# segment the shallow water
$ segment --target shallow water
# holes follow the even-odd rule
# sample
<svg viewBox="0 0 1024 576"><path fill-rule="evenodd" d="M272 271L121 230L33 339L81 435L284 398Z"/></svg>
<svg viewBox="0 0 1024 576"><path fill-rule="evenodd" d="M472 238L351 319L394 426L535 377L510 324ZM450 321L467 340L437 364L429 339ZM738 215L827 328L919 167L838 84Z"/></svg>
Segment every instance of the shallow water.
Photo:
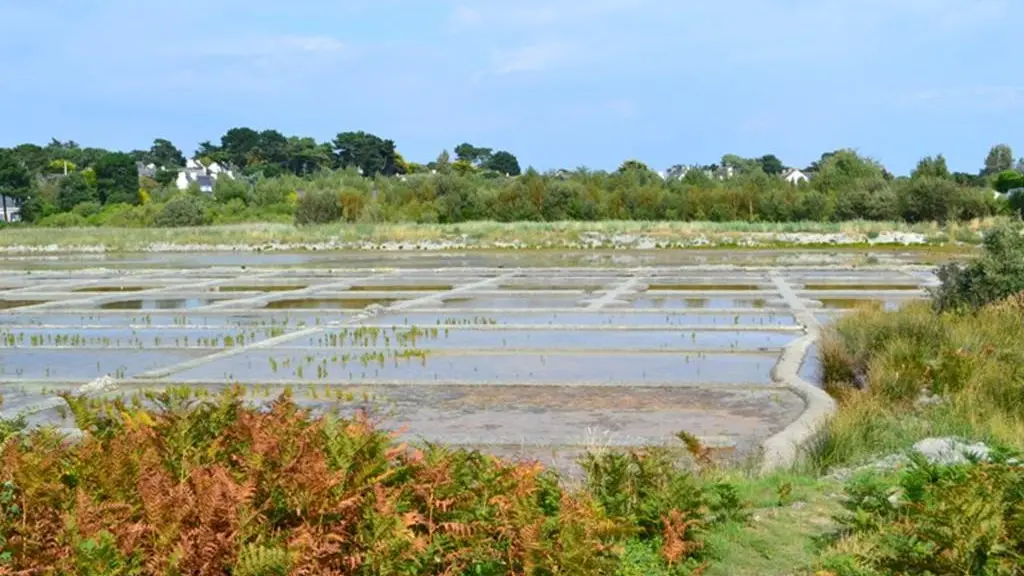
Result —
<svg viewBox="0 0 1024 576"><path fill-rule="evenodd" d="M45 303L47 301L35 300L0 300L0 310L14 309L29 306Z"/></svg>
<svg viewBox="0 0 1024 576"><path fill-rule="evenodd" d="M648 312L628 312L616 313L609 308L597 313L580 311L575 312L532 313L524 311L520 313L503 312L455 313L417 312L413 311L384 314L367 322L378 326L405 325L413 324L435 326L470 324L521 325L540 326L558 324L577 326L629 326L633 327L712 326L791 326L797 324L793 315L781 310L762 313L715 314Z"/></svg>
<svg viewBox="0 0 1024 576"><path fill-rule="evenodd" d="M160 298L156 299L144 299L120 300L101 304L97 307L102 310L136 310L140 311L155 310L183 310L202 307L218 302L220 300L207 298Z"/></svg>
<svg viewBox="0 0 1024 576"><path fill-rule="evenodd" d="M200 357L213 351L197 350L115 350L81 349L49 350L0 348L0 380L6 377L17 378L51 379L55 378L82 381L87 381L108 374L120 377L132 377L139 373L166 365Z"/></svg>
<svg viewBox="0 0 1024 576"><path fill-rule="evenodd" d="M334 309L355 310L362 309L374 304L384 306L390 305L398 300L391 298L302 298L300 299L290 299L276 300L266 303L265 308L279 310L318 309Z"/></svg>
<svg viewBox="0 0 1024 576"><path fill-rule="evenodd" d="M64 270L25 273L0 270L0 286L28 287L8 299L57 302L39 309L15 308L0 311L0 412L7 417L26 407L39 408L29 420L71 426L46 405L42 386L69 389L104 374L139 380L121 382L128 390L184 383L218 389L239 381L256 398L266 399L265 389L296 385L298 401L325 410L328 397L342 389L363 390L382 399L381 412L392 416L387 425L410 427L403 435L534 455L542 444L560 452L559 462L591 440L617 445L677 443L673 433L686 429L730 450L753 452L761 439L796 418L803 404L796 396L771 385L770 374L784 345L803 334L766 271L686 269L682 263L766 263L765 254L621 253L570 255L533 251L514 254L313 254L149 255L117 272L97 269L118 259L69 262ZM809 308L816 294L829 306L874 300L907 302L900 294L806 292L802 282L887 286L908 281L909 273L832 271L814 269L779 271ZM160 288L162 292L118 296L112 288ZM806 254L767 256L806 265ZM837 317L824 310L814 313L821 321ZM810 380L813 357L800 370ZM295 268L289 262L312 262L311 267ZM534 262L563 268L530 268ZM345 408L369 405L355 400Z"/></svg>
<svg viewBox="0 0 1024 576"><path fill-rule="evenodd" d="M765 308L769 306L769 299L765 298L704 297L690 297L649 296L632 298L629 303L630 308L638 309L742 309Z"/></svg>
<svg viewBox="0 0 1024 576"><path fill-rule="evenodd" d="M697 349L720 349L724 351L756 351L762 349L778 349L798 337L795 332L745 331L657 331L631 330L546 330L542 329L520 330L478 330L457 327L413 332L409 328L385 329L371 342L374 349L403 348L458 350L570 350L681 351ZM341 348L364 344L349 330L329 330L300 341L301 345Z"/></svg>
<svg viewBox="0 0 1024 576"><path fill-rule="evenodd" d="M777 359L777 354L648 354L626 353L608 354L524 353L498 354L489 352L440 354L432 352L425 357L394 358L382 353L383 359L373 353L353 353L346 359L343 352L325 351L254 350L244 355L221 359L177 374L175 379L209 381L229 380L250 383L269 383L285 381L352 383L394 382L425 383L567 385L567 384L613 386L628 382L637 385L688 386L702 383L766 385L770 383L769 373Z"/></svg>
<svg viewBox="0 0 1024 576"><path fill-rule="evenodd" d="M305 284L286 285L264 284L253 284L251 285L223 285L212 288L211 291L224 292L282 292L300 290L309 287Z"/></svg>

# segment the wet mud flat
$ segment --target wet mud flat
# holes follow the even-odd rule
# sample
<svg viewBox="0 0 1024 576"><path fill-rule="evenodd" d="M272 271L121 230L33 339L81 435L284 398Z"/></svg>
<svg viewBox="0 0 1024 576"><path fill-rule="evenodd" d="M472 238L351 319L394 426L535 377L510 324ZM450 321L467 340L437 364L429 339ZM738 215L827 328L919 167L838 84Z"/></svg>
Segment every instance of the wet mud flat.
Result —
<svg viewBox="0 0 1024 576"><path fill-rule="evenodd" d="M574 458L585 451L654 445L678 447L677 432L695 434L724 459L756 457L761 441L792 423L804 409L803 400L771 376L783 349L806 332L793 306L808 310L822 324L861 306L897 307L924 296L935 280L928 268L907 262L863 268L819 265L722 265L694 263L680 254L676 266L635 260L614 264L598 259L592 266L560 266L555 254L546 261L470 258L455 261L441 257L366 260L364 254L348 267L343 259L280 265L280 254L244 266L173 267L176 256L150 255L118 271L65 264L57 269L5 268L0 273L0 414L74 432L57 395L107 375L113 380L102 394L124 395L182 385L214 390L241 384L253 402L265 402L288 387L300 403L314 410L365 411L407 439L440 442L535 459L572 471ZM812 351L800 371L805 380L816 378L817 360Z"/></svg>

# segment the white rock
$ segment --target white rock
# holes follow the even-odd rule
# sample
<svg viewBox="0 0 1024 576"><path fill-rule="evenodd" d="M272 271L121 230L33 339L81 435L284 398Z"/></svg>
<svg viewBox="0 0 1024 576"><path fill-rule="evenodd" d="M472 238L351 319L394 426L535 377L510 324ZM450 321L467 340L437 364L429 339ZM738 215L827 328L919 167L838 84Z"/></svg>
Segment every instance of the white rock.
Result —
<svg viewBox="0 0 1024 576"><path fill-rule="evenodd" d="M928 438L920 441L914 445L913 450L925 456L929 462L943 464L960 464L968 462L970 456L983 461L989 459L991 450L988 446L982 443L968 444L954 438Z"/></svg>
<svg viewBox="0 0 1024 576"><path fill-rule="evenodd" d="M78 393L83 394L91 394L102 393L114 390L118 388L117 381L109 375L104 375L88 383L83 385L78 389Z"/></svg>

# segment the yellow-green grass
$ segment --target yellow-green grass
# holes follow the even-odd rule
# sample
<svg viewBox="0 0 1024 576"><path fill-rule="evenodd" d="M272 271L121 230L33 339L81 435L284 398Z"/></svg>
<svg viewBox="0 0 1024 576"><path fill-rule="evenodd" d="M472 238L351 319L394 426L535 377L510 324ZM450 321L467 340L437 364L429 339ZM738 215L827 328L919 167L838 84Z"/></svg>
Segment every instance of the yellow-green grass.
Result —
<svg viewBox="0 0 1024 576"><path fill-rule="evenodd" d="M1020 307L1008 304L992 305L974 314L935 314L927 302L911 304L896 312L862 310L840 320L827 332L822 344L823 381L839 400L840 409L819 441L811 447L810 464L820 470L906 449L918 440L928 437L953 436L1024 450L1024 318Z"/></svg>
<svg viewBox="0 0 1024 576"><path fill-rule="evenodd" d="M91 227L58 229L20 226L0 229L0 249L55 247L66 250L103 249L109 251L147 250L155 246L200 247L258 246L271 244L308 245L361 241L372 242L419 242L461 240L478 247L492 247L503 242L514 242L531 247L563 247L595 234L607 241L617 235L641 236L656 241L675 242L704 236L713 245L730 246L741 240L762 240L768 244L786 244L770 235L790 233L845 233L870 239L886 232L914 232L922 234L933 244L953 242L977 243L981 233L1001 220L990 218L971 222L950 224L853 221L845 222L752 223L748 222L650 222L628 221L578 222L470 222L450 225L405 223L351 224L332 224L300 227L278 223L254 223L183 228L135 228Z"/></svg>

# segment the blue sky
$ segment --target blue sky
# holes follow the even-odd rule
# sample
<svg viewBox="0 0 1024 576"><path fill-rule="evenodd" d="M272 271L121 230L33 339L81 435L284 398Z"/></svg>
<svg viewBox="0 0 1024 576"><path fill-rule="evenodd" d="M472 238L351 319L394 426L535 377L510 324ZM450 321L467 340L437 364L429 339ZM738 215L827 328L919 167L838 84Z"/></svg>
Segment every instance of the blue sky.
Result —
<svg viewBox="0 0 1024 576"><path fill-rule="evenodd" d="M326 139L341 131L364 130L395 140L407 159L424 162L463 141L513 151L523 163L543 169L580 166L609 169L631 157L660 169L679 163L711 163L727 152L750 156L773 152L789 165L804 166L827 150L850 146L905 174L922 155L944 153L952 169L977 172L990 145L1006 141L1024 156L1024 81L1020 74L1020 24L1024 19L1024 0L715 0L289 0L0 0L0 146L55 138L111 148L146 148L154 137L169 138L190 154L200 140L217 140L226 129L240 125Z"/></svg>

